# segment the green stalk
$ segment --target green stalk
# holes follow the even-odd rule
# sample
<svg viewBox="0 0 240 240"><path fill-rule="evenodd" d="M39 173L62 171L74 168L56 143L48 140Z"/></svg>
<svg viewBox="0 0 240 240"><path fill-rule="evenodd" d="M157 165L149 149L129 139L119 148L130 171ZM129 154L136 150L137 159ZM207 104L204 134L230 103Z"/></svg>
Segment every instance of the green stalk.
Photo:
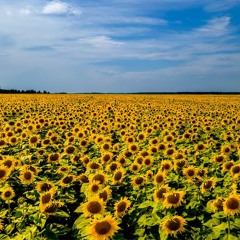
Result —
<svg viewBox="0 0 240 240"><path fill-rule="evenodd" d="M228 240L230 239L230 216L229 214L227 218L228 226Z"/></svg>
<svg viewBox="0 0 240 240"><path fill-rule="evenodd" d="M10 225L11 223L11 218L10 220L11 214L10 202L8 200L8 220Z"/></svg>

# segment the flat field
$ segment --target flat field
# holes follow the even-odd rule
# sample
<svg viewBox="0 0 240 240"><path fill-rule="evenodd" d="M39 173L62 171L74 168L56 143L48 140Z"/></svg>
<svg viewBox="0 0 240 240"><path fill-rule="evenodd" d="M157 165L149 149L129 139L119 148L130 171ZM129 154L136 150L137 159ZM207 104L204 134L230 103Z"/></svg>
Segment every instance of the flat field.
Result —
<svg viewBox="0 0 240 240"><path fill-rule="evenodd" d="M51 239L101 239L138 239L142 240L159 239L192 239L196 240L209 239L218 239L235 240L240 239L240 199L239 186L240 164L240 95L155 95L55 94L9 95L0 95L0 239L30 240Z"/></svg>

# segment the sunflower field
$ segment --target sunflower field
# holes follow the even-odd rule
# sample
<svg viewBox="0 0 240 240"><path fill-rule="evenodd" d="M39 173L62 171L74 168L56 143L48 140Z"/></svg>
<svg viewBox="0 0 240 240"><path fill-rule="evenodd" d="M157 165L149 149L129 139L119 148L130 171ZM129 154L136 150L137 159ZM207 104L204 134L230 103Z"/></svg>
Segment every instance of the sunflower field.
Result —
<svg viewBox="0 0 240 240"><path fill-rule="evenodd" d="M58 240L110 239L171 240L177 239L210 240L214 239L231 240L240 239L240 191L239 186L240 164L240 95L163 95L51 94L0 95L0 240L7 240Z"/></svg>

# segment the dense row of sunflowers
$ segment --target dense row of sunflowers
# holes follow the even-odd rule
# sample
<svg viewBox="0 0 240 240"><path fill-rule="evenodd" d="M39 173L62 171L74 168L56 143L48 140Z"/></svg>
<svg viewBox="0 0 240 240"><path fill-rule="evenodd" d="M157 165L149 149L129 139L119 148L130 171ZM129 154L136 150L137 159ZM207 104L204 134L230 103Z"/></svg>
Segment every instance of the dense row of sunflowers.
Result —
<svg viewBox="0 0 240 240"><path fill-rule="evenodd" d="M0 217L0 239L66 239L152 239L240 239L240 198L239 189L240 161L240 100L238 96L134 95L0 95L0 202L1 206Z"/></svg>

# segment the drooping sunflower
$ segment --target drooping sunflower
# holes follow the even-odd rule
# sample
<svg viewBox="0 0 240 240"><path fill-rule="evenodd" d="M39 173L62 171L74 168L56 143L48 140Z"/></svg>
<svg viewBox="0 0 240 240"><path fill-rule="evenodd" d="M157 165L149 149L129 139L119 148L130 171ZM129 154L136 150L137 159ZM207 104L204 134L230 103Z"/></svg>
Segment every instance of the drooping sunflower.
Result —
<svg viewBox="0 0 240 240"><path fill-rule="evenodd" d="M159 201L163 202L165 198L165 194L169 192L170 190L170 188L167 184L163 186L162 187L155 190L153 196L155 202L159 202Z"/></svg>
<svg viewBox="0 0 240 240"><path fill-rule="evenodd" d="M176 236L179 233L181 233L186 230L185 229L184 226L186 225L186 221L183 217L179 216L172 216L172 217L165 220L161 223L162 230L163 229L166 233L168 235L172 235Z"/></svg>
<svg viewBox="0 0 240 240"><path fill-rule="evenodd" d="M222 154L223 155L218 155L214 156L213 161L214 159L214 161L217 165L221 165L225 162L226 158L226 156Z"/></svg>
<svg viewBox="0 0 240 240"><path fill-rule="evenodd" d="M89 179L87 175L83 173L79 176L78 177L79 181L82 183L89 183Z"/></svg>
<svg viewBox="0 0 240 240"><path fill-rule="evenodd" d="M32 183L33 183L34 179L35 181L35 176L33 172L27 169L23 169L20 173L20 177L19 177L22 184L24 184L28 185Z"/></svg>
<svg viewBox="0 0 240 240"><path fill-rule="evenodd" d="M113 179L112 180L114 185L119 184L123 181L125 171L124 170L120 168L119 170L115 171L114 176L113 174Z"/></svg>
<svg viewBox="0 0 240 240"><path fill-rule="evenodd" d="M51 203L46 206L45 207L43 213L47 216L48 216L54 213L56 210L64 205L63 202L56 201L52 201Z"/></svg>
<svg viewBox="0 0 240 240"><path fill-rule="evenodd" d="M222 166L224 172L229 171L230 171L233 166L234 166L235 162L232 160L230 161L225 162Z"/></svg>
<svg viewBox="0 0 240 240"><path fill-rule="evenodd" d="M110 188L110 186L105 187L98 195L100 199L101 198L104 202L107 202L112 196Z"/></svg>
<svg viewBox="0 0 240 240"><path fill-rule="evenodd" d="M3 190L1 194L1 198L5 201L11 200L15 195L15 193L12 187L8 187L4 189Z"/></svg>
<svg viewBox="0 0 240 240"><path fill-rule="evenodd" d="M105 205L103 200L97 196L94 197L90 198L89 197L88 201L82 204L83 212L86 217L90 217L96 214L103 214L105 210Z"/></svg>
<svg viewBox="0 0 240 240"><path fill-rule="evenodd" d="M171 191L173 192L169 192L165 194L165 197L164 202L163 202L165 207L168 208L174 207L175 208L179 206L179 204L180 206L183 200L184 194L184 192L182 191Z"/></svg>
<svg viewBox="0 0 240 240"><path fill-rule="evenodd" d="M125 196L124 198L122 198L117 202L115 203L114 207L115 211L115 215L118 217L124 215L128 209L130 207L131 203Z"/></svg>
<svg viewBox="0 0 240 240"><path fill-rule="evenodd" d="M214 212L223 211L223 206L224 198L220 197L218 197L214 200L212 200L210 204L212 209L213 209Z"/></svg>
<svg viewBox="0 0 240 240"><path fill-rule="evenodd" d="M39 207L41 212L44 212L46 208L46 207L50 206L51 203L53 198L53 191L50 190L50 191L45 192L41 194L40 199L40 203Z"/></svg>
<svg viewBox="0 0 240 240"><path fill-rule="evenodd" d="M225 214L230 215L234 215L239 213L240 211L240 196L235 194L230 195L228 198L227 198L224 200L223 205L223 210Z"/></svg>
<svg viewBox="0 0 240 240"><path fill-rule="evenodd" d="M54 192L55 192L56 188L56 186L52 183L48 181L43 181L45 182L37 182L36 187L36 189L38 192L39 193L47 192L51 190Z"/></svg>
<svg viewBox="0 0 240 240"><path fill-rule="evenodd" d="M117 221L111 216L106 216L106 217L99 220L95 219L93 219L90 226L88 227L87 232L89 232L91 236L93 239L102 240L107 240L112 237L114 236L114 235L120 228L118 225Z"/></svg>

